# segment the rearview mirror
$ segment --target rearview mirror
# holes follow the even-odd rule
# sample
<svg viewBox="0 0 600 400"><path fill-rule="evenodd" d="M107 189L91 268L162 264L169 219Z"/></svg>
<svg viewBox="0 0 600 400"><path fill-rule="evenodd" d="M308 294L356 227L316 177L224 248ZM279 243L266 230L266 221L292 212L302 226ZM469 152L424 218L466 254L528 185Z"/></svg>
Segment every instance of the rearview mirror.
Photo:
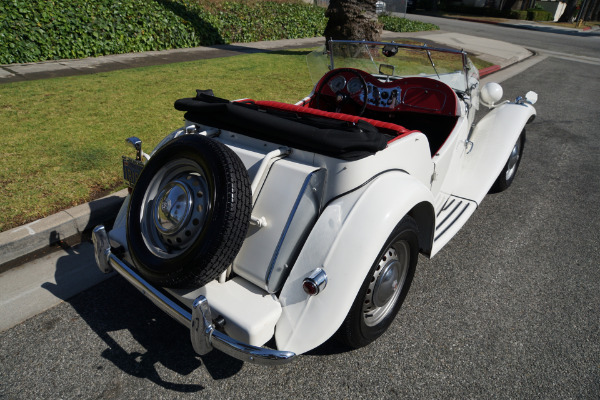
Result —
<svg viewBox="0 0 600 400"><path fill-rule="evenodd" d="M398 46L388 45L387 45L383 47L382 52L386 57L391 57L397 54L398 52Z"/></svg>
<svg viewBox="0 0 600 400"><path fill-rule="evenodd" d="M395 67L393 65L381 64L380 63L379 69L379 73L382 74L389 76L393 76L395 71Z"/></svg>

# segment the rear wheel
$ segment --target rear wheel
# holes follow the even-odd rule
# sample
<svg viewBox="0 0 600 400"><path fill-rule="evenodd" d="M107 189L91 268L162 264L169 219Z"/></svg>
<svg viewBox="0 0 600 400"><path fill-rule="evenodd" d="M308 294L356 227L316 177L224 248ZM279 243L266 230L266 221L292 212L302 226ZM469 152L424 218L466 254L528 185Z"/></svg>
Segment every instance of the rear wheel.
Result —
<svg viewBox="0 0 600 400"><path fill-rule="evenodd" d="M384 333L394 320L408 292L414 275L418 254L418 230L415 221L407 215L396 227L386 242L366 277L352 306L346 318L338 332L338 338L352 348L359 348L367 345L375 340Z"/></svg>
<svg viewBox="0 0 600 400"><path fill-rule="evenodd" d="M507 189L512 183L515 178L522 156L526 137L524 128L514 146L507 162L491 188L489 193L498 193Z"/></svg>
<svg viewBox="0 0 600 400"><path fill-rule="evenodd" d="M142 171L131 196L127 221L127 238L129 250L134 263L141 275L154 284L169 287L194 287L201 286L214 279L231 263L241 247L246 234L250 217L251 191L246 169L235 153L218 141L199 135L186 135L171 141L153 155Z"/></svg>

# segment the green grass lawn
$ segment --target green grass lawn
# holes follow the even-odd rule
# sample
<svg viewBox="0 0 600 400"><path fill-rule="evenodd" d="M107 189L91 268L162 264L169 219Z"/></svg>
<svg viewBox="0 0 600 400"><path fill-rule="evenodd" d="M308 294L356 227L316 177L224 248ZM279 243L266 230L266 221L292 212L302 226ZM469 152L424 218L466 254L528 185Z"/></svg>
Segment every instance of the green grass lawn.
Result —
<svg viewBox="0 0 600 400"><path fill-rule="evenodd" d="M6 84L0 85L0 210L0 232L51 214L56 211L89 201L100 193L122 188L121 155L134 153L125 143L126 137L137 136L143 140L146 151L150 151L166 134L183 125L183 113L175 110L173 104L176 99L195 96L195 90L212 88L217 96L232 99L244 97L294 102L308 94L312 87L305 61L306 51L289 51L276 53L265 53L118 71L91 75Z"/></svg>
<svg viewBox="0 0 600 400"><path fill-rule="evenodd" d="M195 89L213 89L216 96L230 99L249 98L293 103L310 93L313 85L308 72L306 61L307 50L281 51L125 70L89 75L0 85L0 221L0 231L4 231L72 206L84 203L100 195L123 187L122 177L121 154L133 155L133 150L125 144L126 137L137 136L143 140L145 149L148 153L165 135L183 125L183 113L175 110L173 104L176 99L195 96Z"/></svg>

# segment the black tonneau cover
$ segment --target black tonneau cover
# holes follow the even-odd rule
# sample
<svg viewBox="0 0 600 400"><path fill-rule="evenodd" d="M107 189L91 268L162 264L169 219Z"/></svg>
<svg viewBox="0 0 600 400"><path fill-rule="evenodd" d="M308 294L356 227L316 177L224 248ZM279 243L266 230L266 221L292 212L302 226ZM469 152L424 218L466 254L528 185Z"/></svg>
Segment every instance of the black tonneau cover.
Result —
<svg viewBox="0 0 600 400"><path fill-rule="evenodd" d="M377 128L364 121L356 124L328 118L302 115L287 111L262 109L253 103L233 102L208 95L203 91L199 90L196 98L186 98L175 101L175 109L182 111L186 111L185 118L190 121L231 131L263 140L299 149L318 153L346 160L357 160L373 154L385 148L391 136L379 132Z"/></svg>

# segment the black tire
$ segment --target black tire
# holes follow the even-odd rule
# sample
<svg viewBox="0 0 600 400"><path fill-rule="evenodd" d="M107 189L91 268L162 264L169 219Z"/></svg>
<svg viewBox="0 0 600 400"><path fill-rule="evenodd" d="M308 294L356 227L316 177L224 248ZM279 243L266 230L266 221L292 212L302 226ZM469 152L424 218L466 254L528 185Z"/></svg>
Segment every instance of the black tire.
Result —
<svg viewBox="0 0 600 400"><path fill-rule="evenodd" d="M366 277L346 318L337 333L337 338L351 348L358 348L368 345L382 335L388 328L395 318L407 294L413 279L418 258L418 229L416 223L410 216L406 216L396 227L386 242ZM383 277L399 278L395 290L393 283L386 286L384 282L391 282ZM382 292L383 296L377 292Z"/></svg>
<svg viewBox="0 0 600 400"><path fill-rule="evenodd" d="M526 133L524 128L515 144L507 162L488 193L498 193L508 189L514 180L523 155L523 151L526 139Z"/></svg>
<svg viewBox="0 0 600 400"><path fill-rule="evenodd" d="M202 286L215 278L229 266L239 251L246 235L251 213L251 189L246 169L237 155L222 143L200 135L185 135L171 141L153 155L142 171L132 193L127 218L127 241L131 257L140 274L150 282L160 286L176 288L188 288Z"/></svg>

